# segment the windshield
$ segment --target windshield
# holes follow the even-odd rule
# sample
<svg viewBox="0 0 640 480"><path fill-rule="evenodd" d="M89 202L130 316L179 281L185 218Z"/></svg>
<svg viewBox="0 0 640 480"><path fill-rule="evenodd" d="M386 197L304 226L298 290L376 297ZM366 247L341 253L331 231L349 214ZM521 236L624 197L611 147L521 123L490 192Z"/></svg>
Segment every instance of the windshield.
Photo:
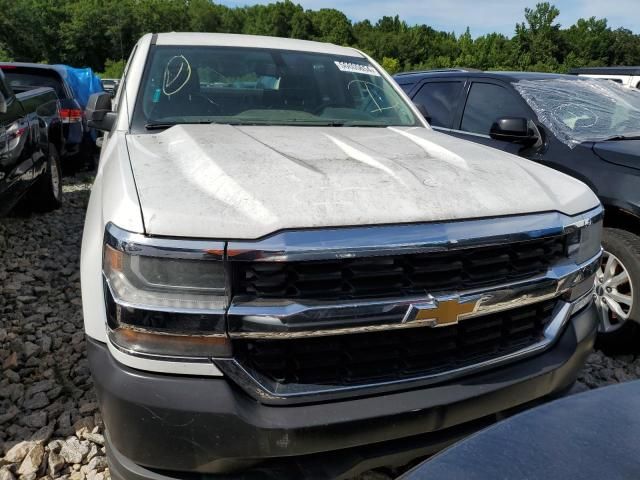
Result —
<svg viewBox="0 0 640 480"><path fill-rule="evenodd" d="M151 55L134 114L134 126L145 128L163 127L179 123L210 123L289 125L383 126L413 126L419 124L412 111L394 89L366 59L317 53L251 48L161 46L154 49Z"/></svg>
<svg viewBox="0 0 640 480"><path fill-rule="evenodd" d="M572 148L583 142L600 141L616 138L635 138L640 136L640 91L622 86L609 80L595 79L569 79L555 78L542 80L525 80L517 82L514 86L535 112L541 122L551 130L556 137Z"/></svg>

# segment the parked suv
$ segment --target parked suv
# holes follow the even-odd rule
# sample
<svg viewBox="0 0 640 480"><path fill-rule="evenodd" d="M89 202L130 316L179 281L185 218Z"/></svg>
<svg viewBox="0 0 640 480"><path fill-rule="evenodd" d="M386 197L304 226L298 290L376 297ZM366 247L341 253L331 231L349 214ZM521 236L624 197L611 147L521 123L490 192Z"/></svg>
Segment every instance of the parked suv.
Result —
<svg viewBox="0 0 640 480"><path fill-rule="evenodd" d="M604 347L627 348L639 340L637 323L640 319L640 194L640 91L628 89L611 82L567 75L499 72L439 73L423 72L395 76L396 80L428 117L433 128L453 136L507 151L569 174L588 184L600 198L606 210L603 246L605 250L603 265L599 272L596 293L601 315L600 329Z"/></svg>
<svg viewBox="0 0 640 480"><path fill-rule="evenodd" d="M82 246L81 277L88 356L106 428L105 438L112 478L183 478L227 471L238 478L350 478L363 469L408 463L495 419L497 413L569 388L592 348L598 320L591 296L600 255L602 207L588 187L575 179L520 158L434 132L382 67L356 49L292 39L221 34L165 33L144 36L133 50L114 106L108 93L93 95L86 114L91 124L107 132L88 208Z"/></svg>
<svg viewBox="0 0 640 480"><path fill-rule="evenodd" d="M58 150L60 130L56 129L58 115L58 99L54 91L49 88L34 89L27 92L14 93L0 69L0 215L6 214L25 197L32 209L38 211L48 211L60 207L62 198L62 186Z"/></svg>
<svg viewBox="0 0 640 480"><path fill-rule="evenodd" d="M73 82L68 72L70 68L63 65L50 65L13 62L14 63L0 63L0 67L3 71L8 82L14 90L21 92L36 88L46 87L53 88L61 102L60 112L64 126L63 130L65 139L64 150L60 151L65 166L74 169L85 165L93 169L94 163L93 156L95 152L95 134L88 126L83 114L83 104L73 86Z"/></svg>

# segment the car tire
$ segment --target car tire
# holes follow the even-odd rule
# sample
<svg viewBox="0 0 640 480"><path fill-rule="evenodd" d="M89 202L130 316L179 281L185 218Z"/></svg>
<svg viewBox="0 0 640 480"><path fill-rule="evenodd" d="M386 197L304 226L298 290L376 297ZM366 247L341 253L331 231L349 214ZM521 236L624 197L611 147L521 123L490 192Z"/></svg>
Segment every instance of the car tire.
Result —
<svg viewBox="0 0 640 480"><path fill-rule="evenodd" d="M31 205L33 210L39 212L46 212L51 211L60 207L62 203L62 174L59 154L54 144L49 144L48 155L45 172L38 181L31 193Z"/></svg>
<svg viewBox="0 0 640 480"><path fill-rule="evenodd" d="M604 250L602 264L596 275L596 290L595 298L600 317L597 347L607 352L613 353L634 352L640 351L640 328L637 322L640 318L640 237L630 232L614 228L604 228L602 245Z"/></svg>

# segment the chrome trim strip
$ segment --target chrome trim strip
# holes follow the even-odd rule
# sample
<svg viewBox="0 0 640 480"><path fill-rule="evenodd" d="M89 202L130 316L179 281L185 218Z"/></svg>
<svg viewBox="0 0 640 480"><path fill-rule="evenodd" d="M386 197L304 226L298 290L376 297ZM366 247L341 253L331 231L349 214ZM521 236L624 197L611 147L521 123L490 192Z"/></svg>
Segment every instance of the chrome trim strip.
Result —
<svg viewBox="0 0 640 480"><path fill-rule="evenodd" d="M209 357L199 357L195 356L191 357L187 356L177 356L157 354L137 351L121 345L116 341L114 334L114 330L108 327L108 334L109 344L122 353L132 357L162 361L188 363L208 363L211 361Z"/></svg>
<svg viewBox="0 0 640 480"><path fill-rule="evenodd" d="M103 283L106 284L108 291L115 303L124 308L126 308L158 312L203 315L224 316L226 310L226 306L215 309L211 308L207 309L187 308L172 306L171 307L160 305L150 305L139 303L135 303L124 300L117 295L110 281L103 272Z"/></svg>
<svg viewBox="0 0 640 480"><path fill-rule="evenodd" d="M440 373L378 383L345 386L341 385L285 384L278 383L257 372L248 370L235 359L214 359L215 365L254 398L269 404L293 404L321 400L325 401L354 396L354 394L365 395L379 394L384 392L401 388L418 388L444 381L448 381L480 371L500 366L530 357L551 348L574 313L574 306L580 303L584 297L593 295L591 291L571 304L560 299L553 312L553 318L544 333L544 339L516 352L472 365ZM592 303L582 303L581 310Z"/></svg>
<svg viewBox="0 0 640 480"><path fill-rule="evenodd" d="M435 304L455 298L461 303L478 303L473 312L458 316L460 320L485 315L523 306L560 296L586 281L591 281L600 263L601 251L589 260L580 265L569 262L551 267L545 275L493 287L457 293L449 292L434 296L426 295L413 297L339 302L276 300L261 299L244 301L241 297L234 298L227 312L229 335L234 338L290 339L295 338L359 333L383 330L413 328L433 324L433 319L403 321L408 310L414 304L431 302Z"/></svg>
<svg viewBox="0 0 640 480"><path fill-rule="evenodd" d="M104 243L130 255L141 255L155 257L164 257L185 259L202 260L223 261L224 255L225 243L220 241L199 240L178 238L154 237L128 231L120 228L110 222L105 229Z"/></svg>
<svg viewBox="0 0 640 480"><path fill-rule="evenodd" d="M433 223L316 229L283 231L255 241L229 241L227 245L227 258L231 261L280 262L322 260L445 251L449 250L501 244L555 236L569 233L582 226L599 221L603 215L602 205L576 216L569 216L556 212Z"/></svg>

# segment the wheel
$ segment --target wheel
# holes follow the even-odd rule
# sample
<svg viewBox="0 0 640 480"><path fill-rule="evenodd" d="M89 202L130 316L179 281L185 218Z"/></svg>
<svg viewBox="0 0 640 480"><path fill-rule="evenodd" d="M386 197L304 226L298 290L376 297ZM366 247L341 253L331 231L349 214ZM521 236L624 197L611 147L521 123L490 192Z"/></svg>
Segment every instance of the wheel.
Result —
<svg viewBox="0 0 640 480"><path fill-rule="evenodd" d="M34 211L43 212L51 211L60 207L62 202L62 175L59 156L55 145L49 144L48 158L45 172L38 181L31 193L31 206Z"/></svg>
<svg viewBox="0 0 640 480"><path fill-rule="evenodd" d="M640 350L638 342L640 329L637 322L640 318L639 306L640 298L640 237L630 232L612 228L605 228L603 235L603 246L604 252L601 266L596 275L595 302L600 316L598 342L600 348L613 352L624 351L635 351Z"/></svg>

